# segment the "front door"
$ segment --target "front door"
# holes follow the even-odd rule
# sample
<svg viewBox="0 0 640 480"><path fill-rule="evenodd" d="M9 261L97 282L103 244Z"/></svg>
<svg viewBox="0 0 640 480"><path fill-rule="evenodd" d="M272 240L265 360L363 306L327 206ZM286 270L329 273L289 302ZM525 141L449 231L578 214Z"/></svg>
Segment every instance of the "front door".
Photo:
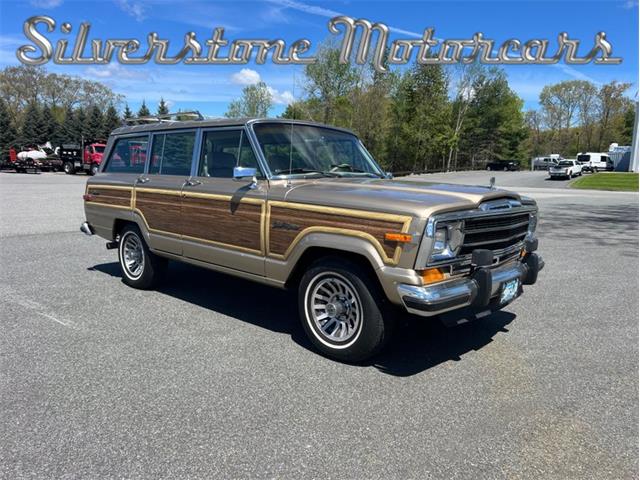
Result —
<svg viewBox="0 0 640 480"><path fill-rule="evenodd" d="M222 128L203 131L196 173L184 187L182 195L182 224L183 256L258 275L264 275L264 223L266 204L266 181L259 172L257 186L249 179L238 181L233 180L233 170L235 166L259 168L256 158L243 129L233 128Z"/></svg>
<svg viewBox="0 0 640 480"><path fill-rule="evenodd" d="M151 152L147 172L139 176L136 182L134 196L134 212L141 217L149 232L149 244L155 249L179 255L183 253L181 237L181 217L182 191L191 174L191 169L195 148L196 130L182 130L180 131L152 134Z"/></svg>

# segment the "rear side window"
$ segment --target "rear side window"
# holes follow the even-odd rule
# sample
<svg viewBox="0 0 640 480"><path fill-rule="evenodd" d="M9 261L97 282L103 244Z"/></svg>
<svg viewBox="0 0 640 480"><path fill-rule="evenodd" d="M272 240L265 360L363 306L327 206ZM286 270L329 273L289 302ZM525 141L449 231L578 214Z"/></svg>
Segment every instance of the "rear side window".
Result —
<svg viewBox="0 0 640 480"><path fill-rule="evenodd" d="M104 171L110 173L127 173L138 174L143 173L146 160L148 141L148 135L142 136L121 138L117 140L111 152Z"/></svg>
<svg viewBox="0 0 640 480"><path fill-rule="evenodd" d="M149 172L151 174L189 176L191 172L192 159L195 142L195 132L189 131L154 135Z"/></svg>
<svg viewBox="0 0 640 480"><path fill-rule="evenodd" d="M257 161L248 139L242 130L220 130L216 131L208 131L203 133L203 143L197 176L223 178L233 178L233 168L237 166L256 168L260 172Z"/></svg>

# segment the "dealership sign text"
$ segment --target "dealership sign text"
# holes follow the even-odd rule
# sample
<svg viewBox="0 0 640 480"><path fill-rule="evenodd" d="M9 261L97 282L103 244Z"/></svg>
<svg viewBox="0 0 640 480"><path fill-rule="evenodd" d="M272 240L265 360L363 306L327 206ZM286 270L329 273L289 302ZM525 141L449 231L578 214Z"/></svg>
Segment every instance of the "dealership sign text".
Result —
<svg viewBox="0 0 640 480"><path fill-rule="evenodd" d="M90 23L81 23L71 47L72 25L67 22L60 24L60 32L65 36L53 45L46 35L55 31L56 21L49 16L34 16L25 21L23 28L24 34L31 43L17 48L16 57L26 65L41 65L51 61L57 64L108 64L115 59L122 64L143 64L153 61L159 64L243 64L253 62L263 64L269 59L276 64L313 64L318 59L311 52L311 40L299 39L288 45L282 39L239 39L230 41L224 38L224 27L215 28L210 38L201 42L193 31L185 34L182 46L173 56L169 54L170 42L154 32L147 34L145 47L139 39L89 39ZM517 39L510 39L497 46L493 40L485 38L483 33L476 33L469 39L435 39L433 27L425 29L420 39L389 39L389 27L382 23L372 23L365 19L355 19L345 16L336 16L328 22L329 32L340 39L340 61L346 63L353 61L359 64L370 62L379 73L388 71L388 65L406 64L414 58L418 64L468 64L478 62L489 64L553 64L562 61L567 64L620 64L623 58L611 57L613 49L604 32L597 32L592 48L583 56L578 55L580 41L572 39L564 31L557 36L557 44L553 47L548 39L533 39L523 42ZM40 25L44 27L45 34L39 30Z"/></svg>

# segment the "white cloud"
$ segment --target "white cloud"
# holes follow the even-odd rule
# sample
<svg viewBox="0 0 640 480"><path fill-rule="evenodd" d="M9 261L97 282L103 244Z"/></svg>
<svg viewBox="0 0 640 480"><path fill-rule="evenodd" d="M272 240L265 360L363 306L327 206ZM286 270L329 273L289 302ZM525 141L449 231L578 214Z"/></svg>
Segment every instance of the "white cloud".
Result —
<svg viewBox="0 0 640 480"><path fill-rule="evenodd" d="M146 7L141 1L131 0L116 0L116 4L126 13L134 18L139 22L143 21L146 17Z"/></svg>
<svg viewBox="0 0 640 480"><path fill-rule="evenodd" d="M272 96L272 99L275 104L282 105L288 105L294 102L295 100L293 95L290 91L286 90L280 93L278 90L271 87L267 87Z"/></svg>
<svg viewBox="0 0 640 480"><path fill-rule="evenodd" d="M238 72L231 75L231 80L234 84L243 85L251 85L260 82L261 78L258 72L254 70L247 68L243 68Z"/></svg>
<svg viewBox="0 0 640 480"><path fill-rule="evenodd" d="M35 7L48 9L58 7L62 2L62 0L30 0L30 4Z"/></svg>
<svg viewBox="0 0 640 480"><path fill-rule="evenodd" d="M318 6L305 4L294 0L269 0L269 1L278 5L314 15L330 18L346 15L344 14L333 10ZM390 26L389 30L393 32L412 37L421 38L423 33L414 32Z"/></svg>
<svg viewBox="0 0 640 480"><path fill-rule="evenodd" d="M139 70L134 67L126 67L118 63L110 63L103 66L94 66L86 68L85 73L89 76L100 79L130 79L149 80L151 76L147 71Z"/></svg>

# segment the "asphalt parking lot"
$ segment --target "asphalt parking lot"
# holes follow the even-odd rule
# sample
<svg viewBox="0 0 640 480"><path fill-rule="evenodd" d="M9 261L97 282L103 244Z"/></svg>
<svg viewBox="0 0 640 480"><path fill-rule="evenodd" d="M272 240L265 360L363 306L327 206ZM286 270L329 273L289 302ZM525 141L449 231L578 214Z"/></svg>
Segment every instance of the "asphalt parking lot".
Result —
<svg viewBox="0 0 640 480"><path fill-rule="evenodd" d="M168 283L158 291L135 291L120 281L115 250L107 251L101 238L84 236L77 230L83 218L81 199L86 176L0 174L0 478L314 478L638 478L638 194L564 189L565 182L544 181L545 172L471 172L410 178L414 181L434 180L486 184L490 178L538 200L540 209L540 250L547 264L536 286L526 288L523 298L479 323L448 329L431 320L408 319L387 351L368 365L354 366L333 362L313 353L298 322L293 295L185 265L172 264Z"/></svg>

